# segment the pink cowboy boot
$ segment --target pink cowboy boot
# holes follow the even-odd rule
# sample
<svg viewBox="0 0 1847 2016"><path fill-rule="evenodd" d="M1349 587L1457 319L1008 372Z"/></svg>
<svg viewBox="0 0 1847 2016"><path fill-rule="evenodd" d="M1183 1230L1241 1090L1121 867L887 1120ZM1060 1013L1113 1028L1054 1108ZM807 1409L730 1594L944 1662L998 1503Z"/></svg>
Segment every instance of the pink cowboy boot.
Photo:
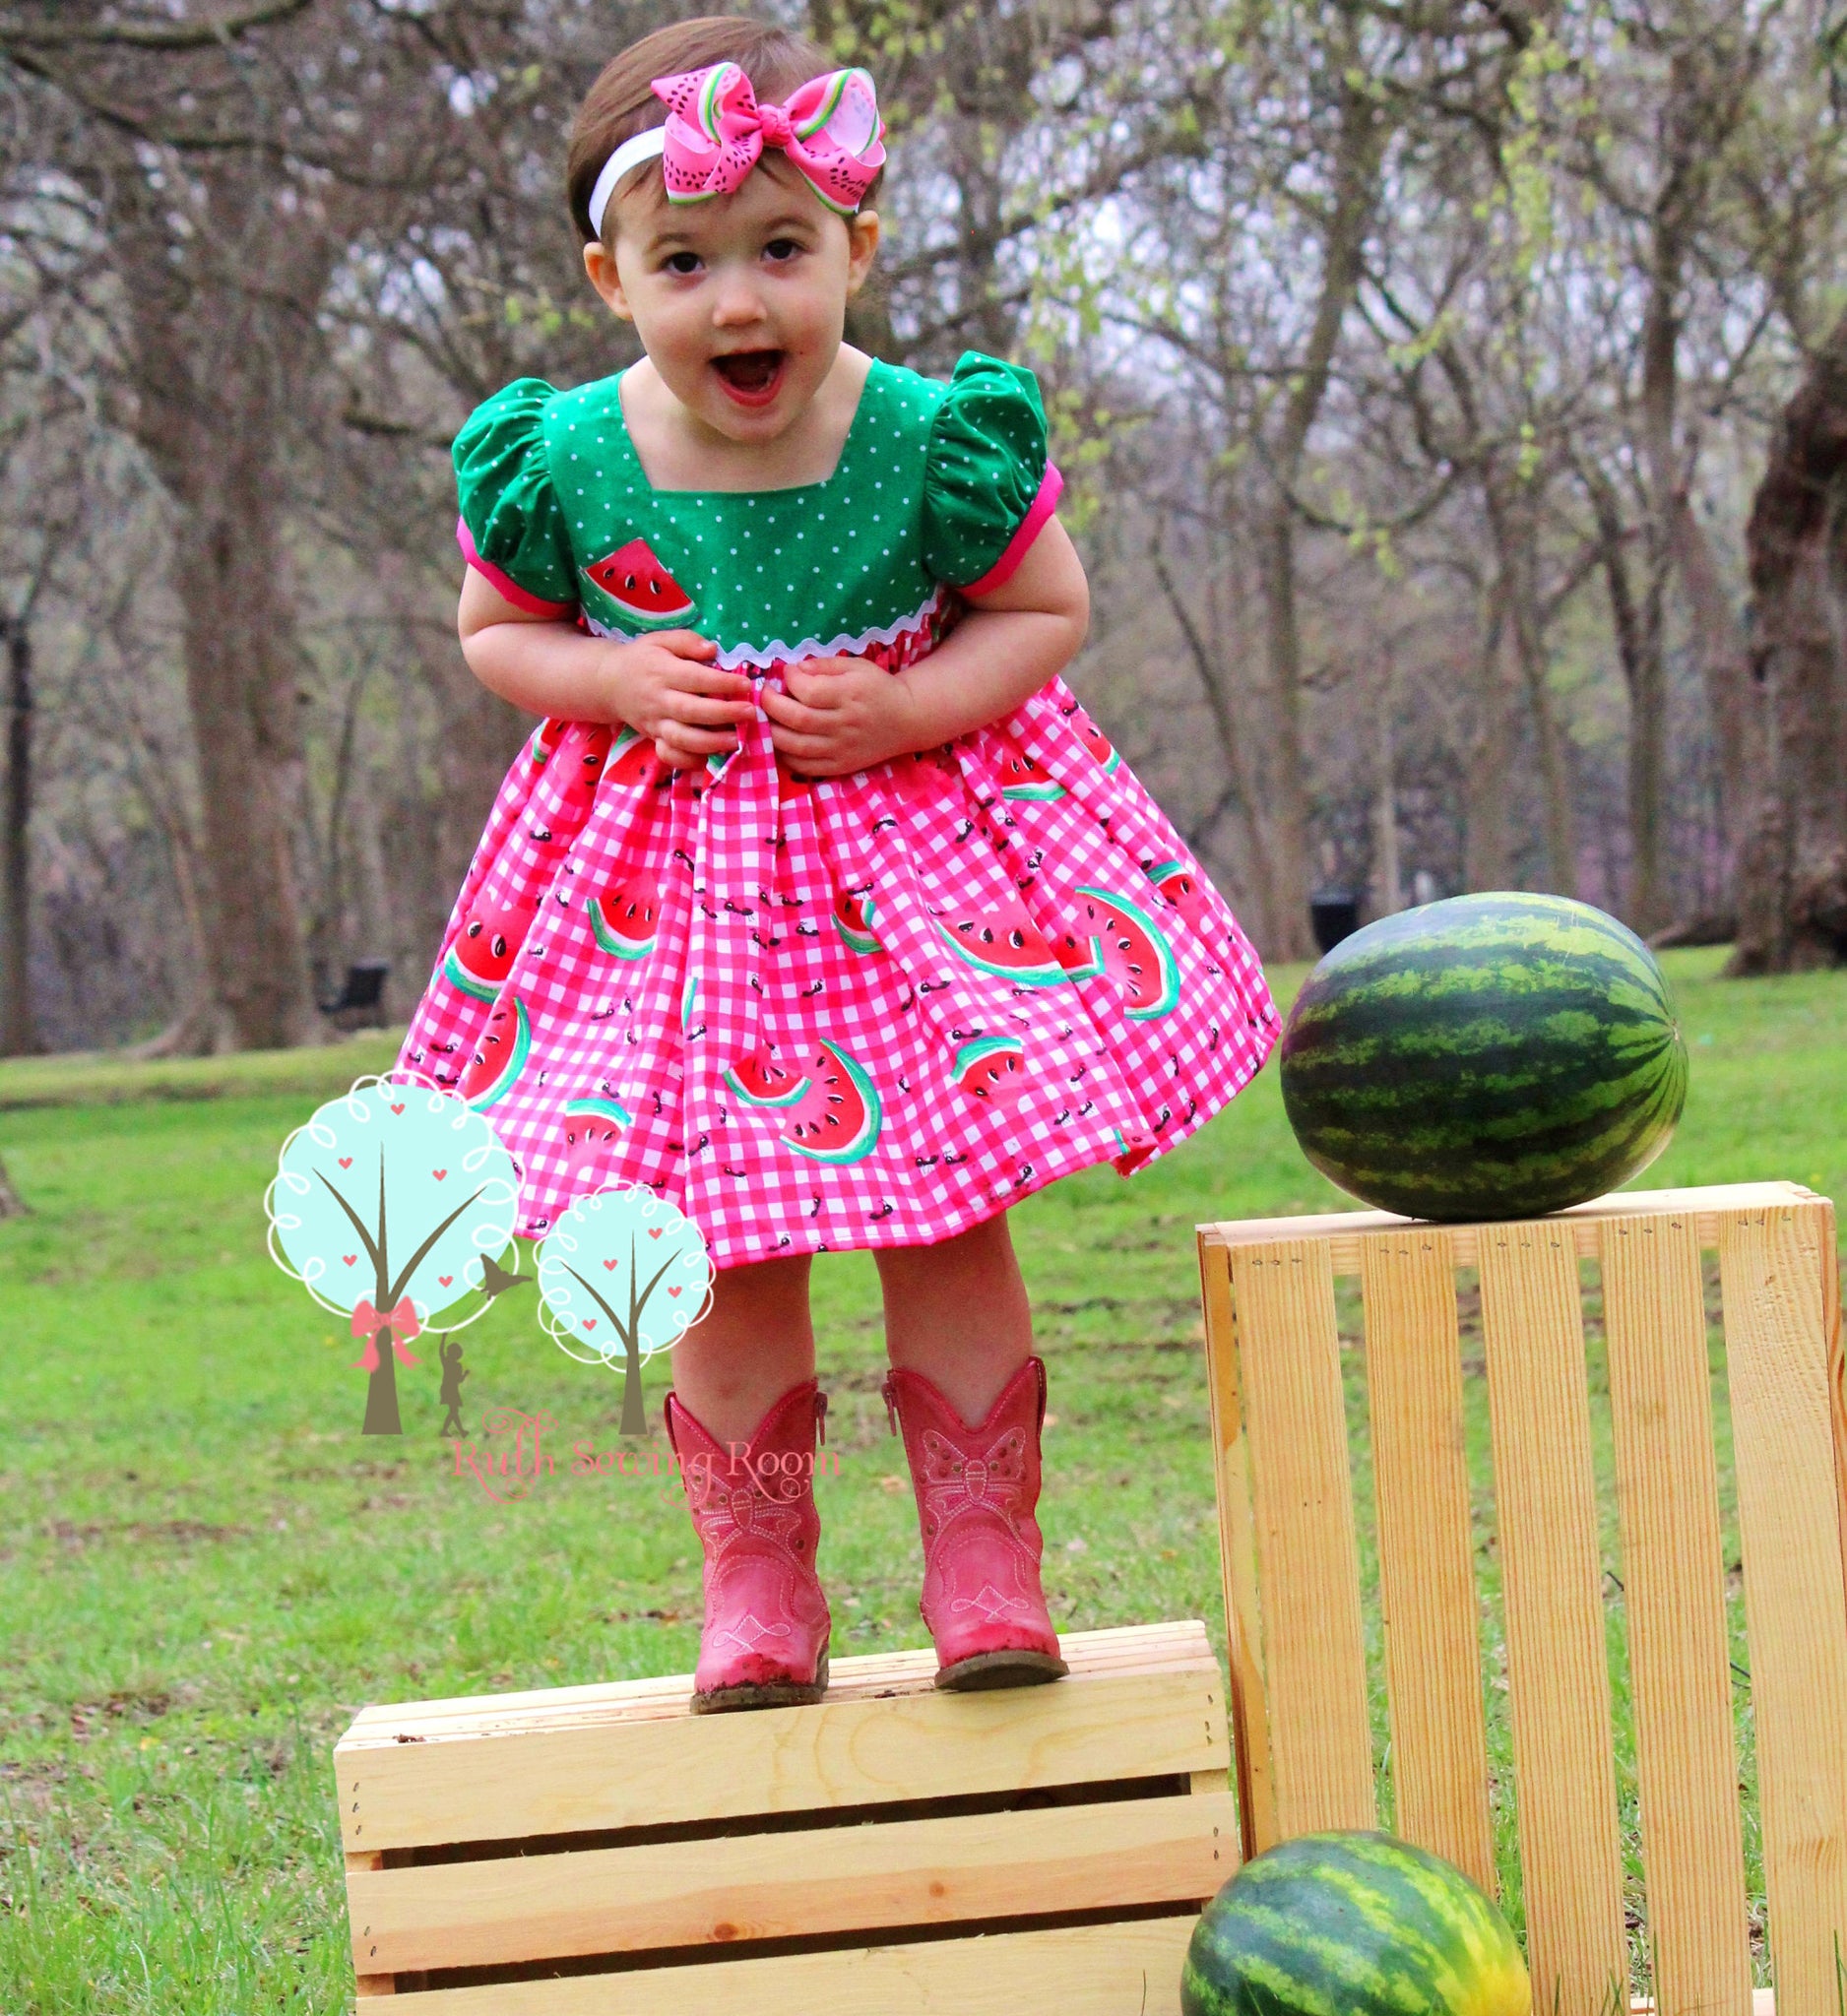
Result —
<svg viewBox="0 0 1847 2016"><path fill-rule="evenodd" d="M925 1567L920 1611L930 1631L940 1664L934 1684L949 1689L990 1688L1051 1681L1067 1671L1041 1588L1042 1536L1034 1516L1041 1480L1039 1437L1047 1401L1044 1360L1033 1355L1019 1368L979 1426L967 1426L935 1385L912 1368L893 1368L882 1387L894 1433L901 1427L918 1499Z"/></svg>
<svg viewBox="0 0 1847 2016"><path fill-rule="evenodd" d="M826 1689L831 1615L814 1567L820 1524L813 1494L815 1437L824 1434L826 1399L812 1378L782 1394L766 1413L746 1445L721 1446L670 1391L666 1404L667 1432L680 1464L689 1509L703 1548L704 1623L691 1706L694 1712L816 1703Z"/></svg>

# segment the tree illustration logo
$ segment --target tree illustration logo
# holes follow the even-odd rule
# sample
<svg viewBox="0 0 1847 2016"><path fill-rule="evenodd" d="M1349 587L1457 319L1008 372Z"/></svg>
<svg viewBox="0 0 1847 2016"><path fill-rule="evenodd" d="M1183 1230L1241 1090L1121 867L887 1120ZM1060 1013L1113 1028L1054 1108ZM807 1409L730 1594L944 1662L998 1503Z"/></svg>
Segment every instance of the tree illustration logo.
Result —
<svg viewBox="0 0 1847 2016"><path fill-rule="evenodd" d="M402 1433L394 1365L420 1362L408 1347L440 1313L445 1334L465 1327L486 1311L497 1293L525 1277L504 1267L517 1216L519 1181L511 1159L486 1117L421 1079L359 1078L347 1095L320 1107L282 1147L278 1174L265 1195L271 1256L323 1307L350 1317L351 1335L365 1346L352 1367L369 1373L363 1433Z"/></svg>
<svg viewBox="0 0 1847 2016"><path fill-rule="evenodd" d="M560 1220L537 1251L541 1320L556 1344L580 1361L614 1366L619 1357L625 1372L620 1434L642 1435L647 1431L640 1375L642 1359L671 1346L707 1311L716 1273L700 1229L672 1205L643 1186L622 1186L584 1196Z"/></svg>

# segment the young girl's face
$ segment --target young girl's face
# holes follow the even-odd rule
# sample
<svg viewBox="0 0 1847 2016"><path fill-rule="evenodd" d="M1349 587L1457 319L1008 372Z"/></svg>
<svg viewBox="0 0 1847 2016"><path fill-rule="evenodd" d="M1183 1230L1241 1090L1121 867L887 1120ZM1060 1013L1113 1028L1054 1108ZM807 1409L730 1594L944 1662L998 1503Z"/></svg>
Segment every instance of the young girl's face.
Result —
<svg viewBox="0 0 1847 2016"><path fill-rule="evenodd" d="M633 321L648 355L669 391L699 422L736 442L766 444L784 432L809 405L834 364L843 336L846 305L869 273L878 239L878 220L869 212L845 220L826 208L796 171L771 152L734 192L693 205L669 205L657 163L645 168L612 200L613 252L593 243L584 252L589 277L616 315Z"/></svg>

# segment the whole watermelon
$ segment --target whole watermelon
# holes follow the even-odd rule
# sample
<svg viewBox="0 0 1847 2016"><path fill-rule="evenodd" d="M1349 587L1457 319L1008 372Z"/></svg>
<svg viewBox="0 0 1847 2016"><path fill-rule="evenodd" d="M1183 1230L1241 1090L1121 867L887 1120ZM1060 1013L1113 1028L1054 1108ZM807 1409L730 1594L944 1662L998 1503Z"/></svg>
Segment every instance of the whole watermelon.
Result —
<svg viewBox="0 0 1847 2016"><path fill-rule="evenodd" d="M1686 1100L1688 1060L1662 972L1649 950L1624 925L1586 904L1549 896L1505 893L1463 896L1384 917L1343 940L1310 974L1288 1019L1280 1048L1283 1102L1304 1153L1330 1179L1367 1203L1410 1217L1447 1221L1519 1219L1551 1213L1612 1190L1647 1166L1667 1145Z"/></svg>
<svg viewBox="0 0 1847 2016"><path fill-rule="evenodd" d="M1496 1906L1459 1871L1427 1852L1380 1833L1311 1834L1286 1842L1251 1860L1208 1903L1192 1935L1182 1972L1181 2016L1530 2016L1530 1980L1515 1937Z"/></svg>

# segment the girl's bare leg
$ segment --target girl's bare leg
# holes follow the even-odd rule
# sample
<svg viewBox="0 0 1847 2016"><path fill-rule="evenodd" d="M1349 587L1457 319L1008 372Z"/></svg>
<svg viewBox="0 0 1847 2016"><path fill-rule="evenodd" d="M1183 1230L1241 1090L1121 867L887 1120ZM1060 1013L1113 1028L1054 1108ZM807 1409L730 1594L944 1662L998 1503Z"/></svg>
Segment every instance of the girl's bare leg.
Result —
<svg viewBox="0 0 1847 2016"><path fill-rule="evenodd" d="M809 1257L796 1256L720 1271L710 1311L672 1350L672 1385L678 1399L719 1443L745 1442L775 1400L815 1373L815 1353L808 1299Z"/></svg>
<svg viewBox="0 0 1847 2016"><path fill-rule="evenodd" d="M887 1350L893 1364L918 1371L934 1383L969 1425L980 1424L1009 1380L1034 1351L1030 1307L1004 1214L934 1246L881 1249L875 1255L883 1290Z"/></svg>

